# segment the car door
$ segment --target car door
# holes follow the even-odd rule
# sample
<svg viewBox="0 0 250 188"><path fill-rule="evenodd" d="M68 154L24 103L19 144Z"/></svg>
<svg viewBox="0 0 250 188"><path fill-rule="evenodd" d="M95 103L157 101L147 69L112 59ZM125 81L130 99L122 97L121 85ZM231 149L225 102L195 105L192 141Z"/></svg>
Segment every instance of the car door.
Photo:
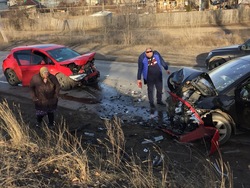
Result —
<svg viewBox="0 0 250 188"><path fill-rule="evenodd" d="M33 50L32 53L35 55L41 56L42 57L44 62L42 62L42 64L49 65L54 65L54 63L51 58L50 58L45 54L37 50Z"/></svg>
<svg viewBox="0 0 250 188"><path fill-rule="evenodd" d="M235 96L236 98L235 103L236 101L236 108L238 119L239 123L238 121L239 126L243 128L250 129L250 92L250 77L248 80L239 86L236 90Z"/></svg>
<svg viewBox="0 0 250 188"><path fill-rule="evenodd" d="M15 57L17 60L21 70L22 76L22 85L24 86L28 86L33 75L38 73L41 67L45 65L41 62L43 62L43 58L42 57L31 53L31 51L27 51L28 50L24 51L20 51L17 53L15 53Z"/></svg>

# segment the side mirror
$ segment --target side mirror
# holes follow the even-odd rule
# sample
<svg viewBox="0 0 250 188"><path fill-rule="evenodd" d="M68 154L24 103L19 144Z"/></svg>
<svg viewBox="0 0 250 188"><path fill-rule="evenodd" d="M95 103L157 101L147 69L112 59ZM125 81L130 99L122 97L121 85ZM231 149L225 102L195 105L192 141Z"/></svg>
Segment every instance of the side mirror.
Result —
<svg viewBox="0 0 250 188"><path fill-rule="evenodd" d="M247 46L244 44L242 45L241 45L240 49L243 50L247 50Z"/></svg>
<svg viewBox="0 0 250 188"><path fill-rule="evenodd" d="M243 87L240 93L240 96L241 100L246 101L250 101L250 94L248 90L244 88Z"/></svg>

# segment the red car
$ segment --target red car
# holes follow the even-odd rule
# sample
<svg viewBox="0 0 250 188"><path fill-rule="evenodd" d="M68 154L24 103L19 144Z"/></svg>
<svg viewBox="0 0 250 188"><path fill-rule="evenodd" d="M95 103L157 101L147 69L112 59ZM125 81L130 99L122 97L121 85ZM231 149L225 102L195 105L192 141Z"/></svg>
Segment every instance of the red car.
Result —
<svg viewBox="0 0 250 188"><path fill-rule="evenodd" d="M100 74L94 65L94 60L95 52L88 53L82 55L75 51L67 47L62 45L52 44L41 44L39 45L22 46L13 48L8 56L4 60L2 65L2 69L7 80L10 85L15 86L21 83L24 86L29 86L30 81L33 75L38 73L41 67L46 66L51 74L56 76L61 86L61 90L68 90L76 86L85 85L90 84L97 83Z"/></svg>

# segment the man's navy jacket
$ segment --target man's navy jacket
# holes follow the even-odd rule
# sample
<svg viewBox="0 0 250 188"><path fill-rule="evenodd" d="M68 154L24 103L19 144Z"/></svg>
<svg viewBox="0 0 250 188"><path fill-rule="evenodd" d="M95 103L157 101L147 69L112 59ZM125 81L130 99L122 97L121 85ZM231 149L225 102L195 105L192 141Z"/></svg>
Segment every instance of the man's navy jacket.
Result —
<svg viewBox="0 0 250 188"><path fill-rule="evenodd" d="M141 80L141 75L143 75L143 78L145 82L147 82L148 66L148 59L144 51L139 57L138 60L138 67L137 80ZM166 62L163 59L159 52L155 51L153 51L153 57L155 58L160 69L160 71L162 71L161 68L162 70L161 66L164 67L165 70L168 70L168 66Z"/></svg>

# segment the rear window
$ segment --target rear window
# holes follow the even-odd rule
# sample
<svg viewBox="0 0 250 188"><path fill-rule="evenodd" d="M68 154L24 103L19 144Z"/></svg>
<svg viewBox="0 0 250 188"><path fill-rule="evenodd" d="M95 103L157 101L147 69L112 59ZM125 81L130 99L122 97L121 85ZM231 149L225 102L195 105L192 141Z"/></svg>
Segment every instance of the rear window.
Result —
<svg viewBox="0 0 250 188"><path fill-rule="evenodd" d="M23 66L32 65L37 65L41 63L43 59L43 58L37 55L33 54L31 54L31 51L27 51L23 50L25 51L21 51L14 53L14 56L17 60L19 64L19 65Z"/></svg>

